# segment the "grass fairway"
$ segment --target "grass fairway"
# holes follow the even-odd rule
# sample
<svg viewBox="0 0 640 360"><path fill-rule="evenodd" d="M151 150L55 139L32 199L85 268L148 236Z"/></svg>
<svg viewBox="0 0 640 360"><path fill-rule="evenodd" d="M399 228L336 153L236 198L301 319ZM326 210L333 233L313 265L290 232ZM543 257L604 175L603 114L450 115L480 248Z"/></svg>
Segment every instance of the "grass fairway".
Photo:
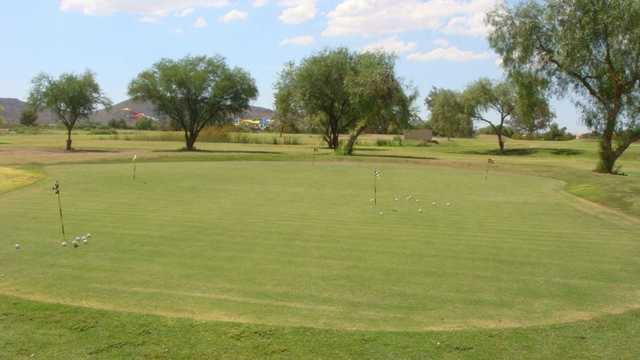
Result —
<svg viewBox="0 0 640 360"><path fill-rule="evenodd" d="M583 203L562 192L563 183L547 178L493 172L485 182L483 172L408 164L382 164L378 208L371 207L373 163L249 162L176 162L138 164L138 181L132 182L130 164L59 165L45 168L50 179L0 196L0 228L4 229L0 251L0 294L39 301L176 317L279 326L295 326L342 330L414 331L531 326L588 319L608 313L620 313L640 305L640 263L637 224L622 221L597 207ZM55 198L50 189L53 178L61 181L68 234L94 233L91 243L76 250L61 247ZM15 242L22 245L20 252L12 248Z"/></svg>

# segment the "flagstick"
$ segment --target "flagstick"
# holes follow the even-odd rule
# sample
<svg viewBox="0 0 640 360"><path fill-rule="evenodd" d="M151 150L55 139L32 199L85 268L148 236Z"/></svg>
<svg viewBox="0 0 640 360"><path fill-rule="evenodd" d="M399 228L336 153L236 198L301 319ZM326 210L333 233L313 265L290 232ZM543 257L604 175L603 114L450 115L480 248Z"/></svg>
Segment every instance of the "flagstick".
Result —
<svg viewBox="0 0 640 360"><path fill-rule="evenodd" d="M374 169L374 206L377 206L377 177L379 176L379 172L378 169Z"/></svg>
<svg viewBox="0 0 640 360"><path fill-rule="evenodd" d="M137 155L134 155L133 160L133 173L132 178L134 182L136 180L136 176L137 162L136 164Z"/></svg>
<svg viewBox="0 0 640 360"><path fill-rule="evenodd" d="M62 238L63 242L66 241L66 237L64 223L62 207L61 200L61 196L60 191L61 193L60 187L58 182L56 180L56 182L53 189L56 194L58 199L59 213L59 214L61 225Z"/></svg>

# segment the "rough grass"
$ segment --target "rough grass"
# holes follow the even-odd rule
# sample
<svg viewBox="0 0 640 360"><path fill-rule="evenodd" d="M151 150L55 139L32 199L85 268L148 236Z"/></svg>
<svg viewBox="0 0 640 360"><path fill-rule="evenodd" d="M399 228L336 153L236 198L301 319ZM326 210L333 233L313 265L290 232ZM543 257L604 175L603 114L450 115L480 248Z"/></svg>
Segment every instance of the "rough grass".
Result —
<svg viewBox="0 0 640 360"><path fill-rule="evenodd" d="M635 359L640 351L640 343L636 340L640 332L640 312L634 312L573 323L531 328L491 330L473 330L449 332L409 332L343 331L290 327L279 327L219 322L207 322L105 311L27 301L0 295L0 357L10 359L223 359L481 359L485 360L508 359Z"/></svg>

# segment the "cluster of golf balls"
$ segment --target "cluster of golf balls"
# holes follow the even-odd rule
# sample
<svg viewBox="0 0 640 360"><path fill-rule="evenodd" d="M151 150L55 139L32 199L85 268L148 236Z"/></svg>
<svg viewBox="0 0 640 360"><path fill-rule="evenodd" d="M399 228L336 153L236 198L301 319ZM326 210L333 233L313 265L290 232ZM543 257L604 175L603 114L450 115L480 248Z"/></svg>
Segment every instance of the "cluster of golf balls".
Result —
<svg viewBox="0 0 640 360"><path fill-rule="evenodd" d="M414 196L410 194L405 196L405 200L408 201L413 201L418 204L422 201L421 200L414 197ZM424 211L422 207L419 207L417 211L422 214ZM452 205L449 201L443 204L447 207L449 207ZM399 201L400 197L397 195L395 196L394 197L394 201ZM433 203L432 201L432 206L438 206L438 202L434 201ZM384 215L384 211L380 211L379 214L380 216ZM374 202L374 199L370 199L370 202ZM395 209L392 211L397 212L399 210Z"/></svg>
<svg viewBox="0 0 640 360"><path fill-rule="evenodd" d="M71 242L72 247L74 248L78 248L81 244L88 245L89 241L92 237L91 233L87 233L89 234L78 236L76 236ZM68 242L64 241L60 244L64 247L68 247Z"/></svg>

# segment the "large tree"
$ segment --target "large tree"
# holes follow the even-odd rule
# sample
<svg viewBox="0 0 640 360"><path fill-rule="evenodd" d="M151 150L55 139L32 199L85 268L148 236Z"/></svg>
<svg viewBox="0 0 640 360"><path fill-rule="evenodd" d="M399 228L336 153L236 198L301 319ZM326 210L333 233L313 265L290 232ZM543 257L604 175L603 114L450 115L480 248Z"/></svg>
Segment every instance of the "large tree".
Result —
<svg viewBox="0 0 640 360"><path fill-rule="evenodd" d="M379 52L356 53L344 48L325 50L306 58L298 65L291 63L287 64L276 84L275 104L277 113L283 118L302 120L309 119L320 127L323 134L323 139L330 149L338 150L340 146L340 134L350 133L349 141L345 145L343 150L347 154L351 154L358 136L368 129L388 128L392 126L399 128L408 124L414 112L412 105L415 97L395 74L395 57Z"/></svg>
<svg viewBox="0 0 640 360"><path fill-rule="evenodd" d="M454 137L471 137L473 133L473 122L471 117L465 111L463 98L460 92L448 89L434 87L424 101L429 111L429 122L436 134L449 138Z"/></svg>
<svg viewBox="0 0 640 360"><path fill-rule="evenodd" d="M492 48L501 55L504 66L511 70L527 69L537 72L553 83L558 93L568 93L570 89L582 96L582 100L577 102L582 111L585 125L602 133L599 152L600 160L596 170L605 173L616 173L616 161L632 143L640 139L640 53L640 0L528 0L511 6L502 6L489 14L488 21L492 29L489 38Z"/></svg>
<svg viewBox="0 0 640 360"><path fill-rule="evenodd" d="M346 89L357 120L350 130L349 139L345 145L343 150L345 154L352 155L358 138L365 130L394 127L398 129L407 128L410 122L416 115L413 104L418 95L416 91L405 86L402 81L395 73L395 56L382 52L366 52L354 56L353 70L346 79Z"/></svg>
<svg viewBox="0 0 640 360"><path fill-rule="evenodd" d="M87 71L81 74L65 73L56 78L44 73L35 77L32 82L32 87L28 102L31 109L37 110L43 108L51 110L67 129L66 151L72 151L72 143L71 134L78 121L82 119L88 119L100 106L109 107L112 102L103 94L93 72Z"/></svg>
<svg viewBox="0 0 640 360"><path fill-rule="evenodd" d="M230 122L249 108L250 101L257 97L258 91L253 78L245 70L238 68L229 68L223 57L189 56L178 60L164 59L157 63L150 69L142 72L129 84L129 95L138 100L149 101L157 107L158 111L171 118L184 131L186 150L190 151L195 150L195 144L200 133L205 127L212 125L222 125Z"/></svg>
<svg viewBox="0 0 640 360"><path fill-rule="evenodd" d="M339 149L339 135L348 131L356 122L355 110L346 87L347 78L353 70L354 58L355 54L344 48L333 50L325 50L304 59L300 65L288 64L276 85L276 112L280 114L287 114L295 116L299 119L303 118L314 119L322 129L324 140L330 149Z"/></svg>
<svg viewBox="0 0 640 360"><path fill-rule="evenodd" d="M513 118L515 112L517 95L514 87L509 81L500 81L496 82L483 78L474 82L467 87L463 94L463 100L465 113L475 121L483 122L489 125L497 136L500 152L503 153L505 148L504 135L505 124ZM495 112L498 116L498 120L492 120L487 116L489 112Z"/></svg>
<svg viewBox="0 0 640 360"><path fill-rule="evenodd" d="M462 98L464 113L475 121L483 122L489 125L497 136L500 152L504 153L505 145L504 139L506 125L517 123L535 122L541 119L545 122L554 116L548 105L548 100L545 94L545 83L539 80L533 73L518 73L514 72L501 81L494 81L482 78L472 83L464 90ZM491 114L497 114L497 120L491 120Z"/></svg>

